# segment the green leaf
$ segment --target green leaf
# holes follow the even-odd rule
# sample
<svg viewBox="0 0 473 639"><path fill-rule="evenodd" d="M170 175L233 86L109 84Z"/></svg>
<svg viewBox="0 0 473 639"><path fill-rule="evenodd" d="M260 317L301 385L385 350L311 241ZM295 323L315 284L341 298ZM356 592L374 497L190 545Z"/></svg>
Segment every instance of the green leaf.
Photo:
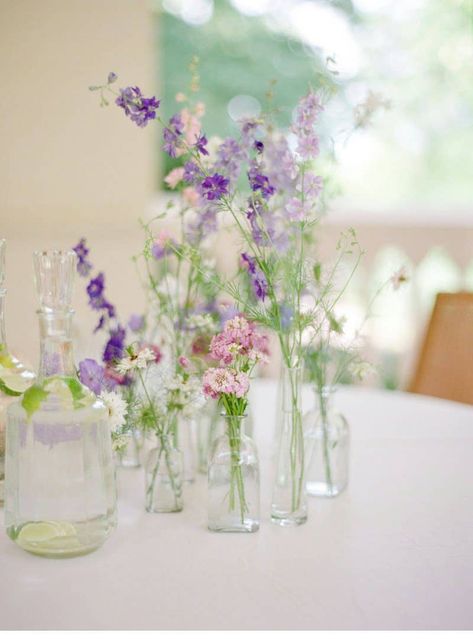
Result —
<svg viewBox="0 0 473 639"><path fill-rule="evenodd" d="M23 393L14 391L8 388L8 386L4 383L2 379L0 379L0 391L9 396L19 396Z"/></svg>
<svg viewBox="0 0 473 639"><path fill-rule="evenodd" d="M49 392L45 390L42 386L34 385L25 391L21 404L25 410L29 419L39 408L41 404L48 396Z"/></svg>
<svg viewBox="0 0 473 639"><path fill-rule="evenodd" d="M320 283L322 266L319 262L314 265L313 270L314 277L317 283Z"/></svg>
<svg viewBox="0 0 473 639"><path fill-rule="evenodd" d="M64 377L63 380L68 387L72 397L75 406L80 400L84 398L85 394L82 384L76 379L72 377Z"/></svg>

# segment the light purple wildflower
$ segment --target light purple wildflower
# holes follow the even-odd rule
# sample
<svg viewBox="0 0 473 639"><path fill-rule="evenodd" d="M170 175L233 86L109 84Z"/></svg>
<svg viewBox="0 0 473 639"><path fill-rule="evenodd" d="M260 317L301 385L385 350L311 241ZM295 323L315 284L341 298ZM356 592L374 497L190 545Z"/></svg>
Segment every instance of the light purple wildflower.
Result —
<svg viewBox="0 0 473 639"><path fill-rule="evenodd" d="M306 172L303 179L303 183L298 182L297 189L300 192L304 191L305 198L309 198L314 199L319 195L322 190L323 186L323 181L321 177L314 174L310 172Z"/></svg>
<svg viewBox="0 0 473 639"><path fill-rule="evenodd" d="M138 127L145 127L149 121L156 118L156 111L159 107L160 103L155 97L147 98L143 96L139 87L127 87L124 89L120 89L120 94L115 101L116 105L123 109L126 116L130 118Z"/></svg>
<svg viewBox="0 0 473 639"><path fill-rule="evenodd" d="M99 395L103 389L104 375L104 369L96 360L89 358L82 360L79 364L79 375L80 381L97 395Z"/></svg>
<svg viewBox="0 0 473 639"><path fill-rule="evenodd" d="M202 174L200 169L195 162L189 161L184 164L184 169L183 180L188 183L193 184Z"/></svg>
<svg viewBox="0 0 473 639"><path fill-rule="evenodd" d="M312 132L306 133L304 130L298 133L296 150L303 160L309 160L314 158L318 156L319 152L319 139L317 135Z"/></svg>
<svg viewBox="0 0 473 639"><path fill-rule="evenodd" d="M309 213L309 211L306 203L297 198L291 198L285 206L285 210L290 220L298 222L302 221L306 218Z"/></svg>
<svg viewBox="0 0 473 639"><path fill-rule="evenodd" d="M135 314L131 314L129 319L128 322L128 326L132 332L139 332L144 328L145 320L144 315Z"/></svg>

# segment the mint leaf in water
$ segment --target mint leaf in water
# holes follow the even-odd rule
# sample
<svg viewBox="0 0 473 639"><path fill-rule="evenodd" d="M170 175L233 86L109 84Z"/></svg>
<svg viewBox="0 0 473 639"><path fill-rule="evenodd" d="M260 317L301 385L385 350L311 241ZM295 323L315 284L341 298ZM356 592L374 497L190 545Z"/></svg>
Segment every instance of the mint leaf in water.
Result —
<svg viewBox="0 0 473 639"><path fill-rule="evenodd" d="M49 392L45 390L42 386L34 385L25 391L21 404L25 410L29 419L39 408L41 404L48 396Z"/></svg>

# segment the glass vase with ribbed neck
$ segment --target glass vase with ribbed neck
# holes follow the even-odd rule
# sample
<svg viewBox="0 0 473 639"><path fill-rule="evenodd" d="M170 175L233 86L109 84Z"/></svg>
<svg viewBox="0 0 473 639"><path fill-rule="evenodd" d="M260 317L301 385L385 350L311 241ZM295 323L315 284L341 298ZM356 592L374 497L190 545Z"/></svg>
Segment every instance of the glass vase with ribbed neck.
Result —
<svg viewBox="0 0 473 639"><path fill-rule="evenodd" d="M88 553L102 545L116 526L116 497L115 474L107 409L101 400L79 381L74 363L71 333L72 311L71 304L73 279L76 266L76 254L70 251L43 251L34 254L35 277L40 304L38 314L40 330L40 363L37 383L8 409L5 502L5 523L9 537L25 550L35 554L52 557L70 557Z"/></svg>

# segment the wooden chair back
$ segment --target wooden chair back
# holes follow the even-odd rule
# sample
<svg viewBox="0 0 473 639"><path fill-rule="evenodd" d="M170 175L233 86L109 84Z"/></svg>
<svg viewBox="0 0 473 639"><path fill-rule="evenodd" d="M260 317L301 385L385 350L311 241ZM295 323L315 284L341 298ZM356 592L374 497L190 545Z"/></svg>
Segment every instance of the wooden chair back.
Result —
<svg viewBox="0 0 473 639"><path fill-rule="evenodd" d="M461 292L457 293L438 293L413 378L408 388L410 392L428 395L469 404L473 404L473 293Z"/></svg>

